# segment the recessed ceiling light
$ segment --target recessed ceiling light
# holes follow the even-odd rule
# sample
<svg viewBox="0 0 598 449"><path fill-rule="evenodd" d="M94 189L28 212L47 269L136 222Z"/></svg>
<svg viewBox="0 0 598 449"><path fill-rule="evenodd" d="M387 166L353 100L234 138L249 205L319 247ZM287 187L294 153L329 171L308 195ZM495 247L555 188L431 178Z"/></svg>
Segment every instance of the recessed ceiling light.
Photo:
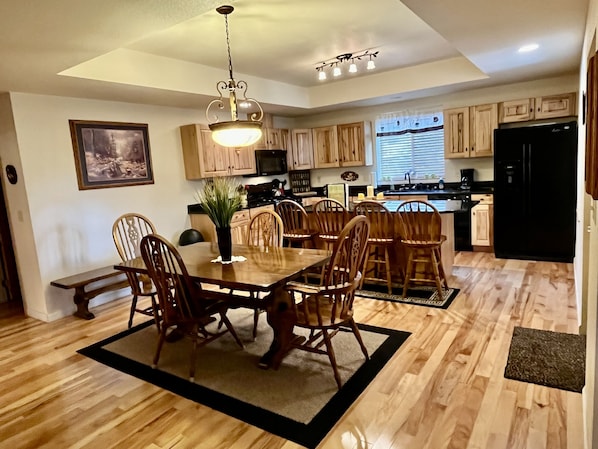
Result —
<svg viewBox="0 0 598 449"><path fill-rule="evenodd" d="M534 43L532 44L525 45L519 48L518 51L520 53L530 52L535 50L539 48L539 45Z"/></svg>

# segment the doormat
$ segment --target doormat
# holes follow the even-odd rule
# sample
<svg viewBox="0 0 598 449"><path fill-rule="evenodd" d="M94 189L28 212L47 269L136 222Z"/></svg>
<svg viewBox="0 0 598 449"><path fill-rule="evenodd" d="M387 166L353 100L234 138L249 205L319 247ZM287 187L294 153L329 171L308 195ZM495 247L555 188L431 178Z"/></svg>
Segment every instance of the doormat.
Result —
<svg viewBox="0 0 598 449"><path fill-rule="evenodd" d="M406 298L402 297L403 290L402 286L393 286L393 294L389 294L386 285L378 284L365 284L363 289L357 291L356 295L367 298L386 301L415 305L447 309L461 290L454 288L446 289L442 298L438 293L436 287L424 286L420 286L408 289Z"/></svg>
<svg viewBox="0 0 598 449"><path fill-rule="evenodd" d="M585 356L586 340L585 335L580 335L518 327L515 326L504 375L505 378L581 393L583 387L585 383Z"/></svg>

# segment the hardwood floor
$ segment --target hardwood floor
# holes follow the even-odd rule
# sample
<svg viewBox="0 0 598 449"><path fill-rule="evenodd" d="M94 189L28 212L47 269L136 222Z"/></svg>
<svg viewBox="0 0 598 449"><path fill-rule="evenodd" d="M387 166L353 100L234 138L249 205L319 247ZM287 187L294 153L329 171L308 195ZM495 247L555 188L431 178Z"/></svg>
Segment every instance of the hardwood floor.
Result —
<svg viewBox="0 0 598 449"><path fill-rule="evenodd" d="M454 449L583 448L582 395L505 379L503 373L514 326L578 333L572 264L495 259L491 253L457 253L450 284L462 290L448 310L360 299L356 304L357 321L412 332L410 338L318 447L329 449ZM78 349L125 329L130 300L124 299L93 309L97 317L89 322L71 316L48 324L17 314L0 314L0 448L235 448L293 449L300 446L99 364L76 353Z"/></svg>

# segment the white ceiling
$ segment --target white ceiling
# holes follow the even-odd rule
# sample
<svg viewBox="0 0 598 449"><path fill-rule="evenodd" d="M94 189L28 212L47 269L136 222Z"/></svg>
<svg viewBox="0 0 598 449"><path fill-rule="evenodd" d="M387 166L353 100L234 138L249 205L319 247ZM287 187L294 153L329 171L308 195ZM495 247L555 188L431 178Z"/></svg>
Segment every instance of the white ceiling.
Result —
<svg viewBox="0 0 598 449"><path fill-rule="evenodd" d="M27 92L186 107L202 107L217 95L215 82L228 77L224 18L214 10L224 2L236 7L229 17L230 42L235 79L248 81L248 95L258 99L268 113L298 115L356 105L370 105L471 88L544 78L577 72L579 66L588 0L403 0L217 0L101 0L57 0L38 2L15 0L0 0L0 91ZM366 50L379 51L374 70L323 82L317 80L316 65L344 53L357 53ZM534 42L540 46L536 53L518 54L519 46Z"/></svg>

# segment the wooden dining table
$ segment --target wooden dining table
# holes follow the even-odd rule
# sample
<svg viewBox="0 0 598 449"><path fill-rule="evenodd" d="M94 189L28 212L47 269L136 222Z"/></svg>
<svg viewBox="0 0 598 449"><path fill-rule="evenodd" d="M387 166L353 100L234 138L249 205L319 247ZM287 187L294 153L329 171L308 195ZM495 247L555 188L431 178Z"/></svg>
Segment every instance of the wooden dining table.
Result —
<svg viewBox="0 0 598 449"><path fill-rule="evenodd" d="M273 340L268 351L260 358L259 367L277 369L296 336L293 333L295 318L291 305L292 299L285 288L288 282L302 275L307 269L324 265L329 259L331 254L328 250L281 247L271 247L267 248L233 244L233 256L242 256L247 260L224 264L214 261L219 255L217 242L202 242L177 248L185 264L191 278L205 284L210 284L236 291L265 292L259 298L243 297L231 294L231 307L238 306L266 309L268 322L273 330ZM115 269L140 273L147 273L147 269L141 257L114 265Z"/></svg>

